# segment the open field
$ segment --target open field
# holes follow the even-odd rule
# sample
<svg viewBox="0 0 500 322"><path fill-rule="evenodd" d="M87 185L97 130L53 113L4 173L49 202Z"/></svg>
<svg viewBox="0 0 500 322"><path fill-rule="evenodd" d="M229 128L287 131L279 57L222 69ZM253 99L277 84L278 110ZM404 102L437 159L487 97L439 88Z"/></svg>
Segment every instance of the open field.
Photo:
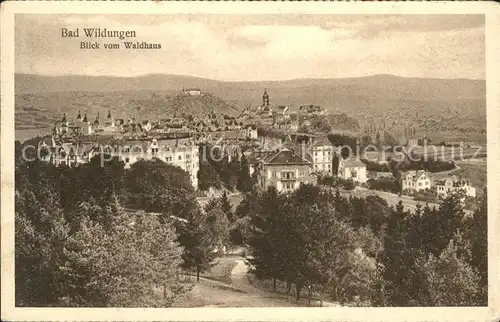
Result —
<svg viewBox="0 0 500 322"><path fill-rule="evenodd" d="M483 189L487 184L487 167L486 158L470 161L462 161L457 163L460 168L458 172L460 174L465 178L471 181L471 183L476 189L478 194L481 194Z"/></svg>

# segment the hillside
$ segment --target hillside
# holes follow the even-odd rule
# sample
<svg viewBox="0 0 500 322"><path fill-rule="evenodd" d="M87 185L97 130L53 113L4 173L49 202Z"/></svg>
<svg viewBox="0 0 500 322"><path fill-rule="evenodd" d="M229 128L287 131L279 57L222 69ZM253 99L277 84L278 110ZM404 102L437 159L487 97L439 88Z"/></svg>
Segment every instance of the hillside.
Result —
<svg viewBox="0 0 500 322"><path fill-rule="evenodd" d="M234 105L229 104L220 98L208 93L204 93L199 96L193 96L177 95L167 100L164 105L167 113L175 115L181 114L194 115L202 115L213 112L222 113L230 115L238 115L241 110Z"/></svg>
<svg viewBox="0 0 500 322"><path fill-rule="evenodd" d="M64 112L75 115L80 110L94 116L98 109L104 113L109 109L118 117L126 118L133 116L153 119L176 113L196 114L214 110L232 114L246 107L260 105L263 89L267 88L272 105L288 105L293 110L304 104L320 105L327 113L344 114L356 120L361 130L368 126L384 127L396 137L404 134L405 127L415 127L418 136L428 132L478 133L483 136L486 129L485 80L407 78L388 75L376 75L367 77L338 79L299 79L283 81L243 82L225 82L188 76L172 75L147 75L138 77L44 76L16 74L16 125L21 128L39 126L59 117ZM177 96L183 87L197 87L210 95L195 99ZM337 120L333 120L333 127L339 127Z"/></svg>
<svg viewBox="0 0 500 322"><path fill-rule="evenodd" d="M127 119L133 117L140 119L152 119L165 118L184 113L190 115L201 115L214 111L234 115L239 113L239 109L235 106L226 102L222 99L209 93L204 93L199 96L185 96L170 92L150 92L144 90L140 91L108 92L69 92L20 94L16 94L16 130L24 130L36 128L46 128L52 126L55 121L60 119L64 112L71 118L76 117L79 111L83 114L87 114L93 121L98 113L104 118L110 110L114 117Z"/></svg>

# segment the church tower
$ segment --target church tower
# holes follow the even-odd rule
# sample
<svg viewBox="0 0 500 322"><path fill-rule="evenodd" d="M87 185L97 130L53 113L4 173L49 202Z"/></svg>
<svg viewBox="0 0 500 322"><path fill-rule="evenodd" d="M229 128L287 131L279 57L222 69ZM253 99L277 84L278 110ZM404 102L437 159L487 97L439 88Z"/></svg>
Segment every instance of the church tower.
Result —
<svg viewBox="0 0 500 322"><path fill-rule="evenodd" d="M263 100L263 105L261 105L265 108L269 108L269 96L266 89L265 90L262 98Z"/></svg>

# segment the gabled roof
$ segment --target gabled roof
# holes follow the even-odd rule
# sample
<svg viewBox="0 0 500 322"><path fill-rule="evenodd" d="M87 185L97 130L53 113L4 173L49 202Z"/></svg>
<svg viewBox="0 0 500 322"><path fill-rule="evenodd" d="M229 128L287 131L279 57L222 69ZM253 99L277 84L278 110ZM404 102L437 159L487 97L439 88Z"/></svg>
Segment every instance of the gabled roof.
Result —
<svg viewBox="0 0 500 322"><path fill-rule="evenodd" d="M420 179L420 177L424 176L424 175L429 178L430 178L430 174L426 171L424 170L420 170L414 171L416 170L412 170L405 172L402 174L402 178L403 177L411 176L413 181L416 181Z"/></svg>
<svg viewBox="0 0 500 322"><path fill-rule="evenodd" d="M322 146L332 146L332 144L328 139L326 136L321 136L314 140L312 144L313 147Z"/></svg>
<svg viewBox="0 0 500 322"><path fill-rule="evenodd" d="M348 159L343 159L340 161L342 166L345 168L358 167L366 167L366 164L364 163L360 160L356 158L346 158Z"/></svg>
<svg viewBox="0 0 500 322"><path fill-rule="evenodd" d="M310 164L310 162L304 159L293 152L287 149L283 149L271 155L270 155L263 159L264 164L271 164L275 165L280 164L289 164L306 165Z"/></svg>

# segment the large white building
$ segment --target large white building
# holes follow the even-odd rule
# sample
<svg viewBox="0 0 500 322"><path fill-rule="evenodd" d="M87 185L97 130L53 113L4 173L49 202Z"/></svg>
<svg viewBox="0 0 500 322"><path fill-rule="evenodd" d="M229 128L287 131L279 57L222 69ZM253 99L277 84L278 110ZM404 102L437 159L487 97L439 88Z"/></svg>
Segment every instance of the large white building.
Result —
<svg viewBox="0 0 500 322"><path fill-rule="evenodd" d="M315 139L310 146L309 151L309 158L312 162L313 171L319 174L323 174L332 175L334 174L332 163L334 154L337 149L338 148L334 147L326 137L320 137L322 138Z"/></svg>
<svg viewBox="0 0 500 322"><path fill-rule="evenodd" d="M189 173L192 184L196 189L198 186L198 180L197 176L199 168L199 148L197 144L190 139L179 139L159 140L154 138L149 140L129 140L119 147L119 150L114 152L125 164L125 168L129 168L134 163L144 159L149 160L156 158L173 165L179 167Z"/></svg>
<svg viewBox="0 0 500 322"><path fill-rule="evenodd" d="M367 183L367 174L366 165L361 161L355 158L350 158L344 159L343 157L339 157L338 170L338 176L346 180L350 179L355 182L362 183Z"/></svg>
<svg viewBox="0 0 500 322"><path fill-rule="evenodd" d="M126 140L112 146L108 145L104 146L98 142L65 142L52 138L50 145L44 141L39 145L47 151L48 155L43 157L45 161L53 163L56 166L78 166L79 164L88 163L92 157L102 152L118 157L119 160L124 162L124 167L128 169L136 162L142 160L149 160L157 158L167 163L179 167L189 173L191 182L196 190L198 186L198 180L197 176L199 168L199 148L197 144L189 138L179 139L164 139Z"/></svg>
<svg viewBox="0 0 500 322"><path fill-rule="evenodd" d="M406 192L410 193L428 190L431 188L431 176L427 171L423 170L411 170L413 171L408 171L401 174L401 186L402 192Z"/></svg>
<svg viewBox="0 0 500 322"><path fill-rule="evenodd" d="M466 194L464 195L475 198L476 196L476 188L471 185L469 180L459 179L455 177L445 178L447 179L438 180L435 185L436 187L436 192L437 196L443 198L447 197L450 193L458 191L462 191Z"/></svg>

